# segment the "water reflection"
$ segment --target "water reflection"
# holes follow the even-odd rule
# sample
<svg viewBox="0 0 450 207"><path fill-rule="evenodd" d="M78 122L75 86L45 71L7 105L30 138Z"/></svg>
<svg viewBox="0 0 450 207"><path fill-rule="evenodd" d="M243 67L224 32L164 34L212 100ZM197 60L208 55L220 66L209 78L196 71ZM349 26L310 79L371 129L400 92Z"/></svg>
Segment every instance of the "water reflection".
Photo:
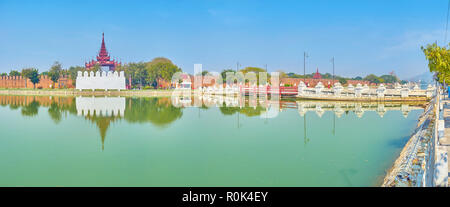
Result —
<svg viewBox="0 0 450 207"><path fill-rule="evenodd" d="M172 106L170 98L128 98L127 105L125 111L125 120L131 123L151 123L156 126L163 128L169 126L173 122L178 119L182 117L182 108L179 108Z"/></svg>
<svg viewBox="0 0 450 207"><path fill-rule="evenodd" d="M53 123L58 124L62 121L64 116L71 115L83 117L87 120L96 125L100 133L103 148L108 129L112 123L120 120L124 120L129 123L138 123L142 124L149 123L153 126L162 129L166 128L183 116L183 111L186 107L190 107L194 106L195 98L148 98L100 97L62 97L40 96L0 96L0 106L8 106L12 110L19 110L23 116L30 117L38 116L39 111L46 110ZM322 117L327 111L334 113L333 118L333 123L332 134L335 134L335 129L336 119L352 111L358 117L362 117L366 111L375 111L382 118L387 111L393 110L402 112L403 116L407 117L409 112L416 109L422 109L424 103L368 103L334 102L300 101L289 100L271 101L267 99L258 99L256 103L241 97L207 96L197 97L201 104L198 108L198 115L200 119L200 110L208 110L212 108L218 108L221 114L225 116L236 116L237 129L242 127L240 115L251 117L261 117L267 123L268 119L276 117L280 111L288 109L296 109L303 120L304 134L304 139L305 145L309 142L306 118L307 112L315 113L317 117Z"/></svg>
<svg viewBox="0 0 450 207"><path fill-rule="evenodd" d="M344 113L347 114L351 111L355 113L358 118L362 117L366 111L375 111L380 117L384 117L384 114L388 111L401 111L404 117L406 118L411 110L424 109L424 103L396 103L384 102L386 103L368 102L365 103L361 102L325 102L303 101L297 101L297 106L298 112L300 116L304 116L309 111L316 112L317 116L322 117L325 111L329 111L333 112L339 119Z"/></svg>

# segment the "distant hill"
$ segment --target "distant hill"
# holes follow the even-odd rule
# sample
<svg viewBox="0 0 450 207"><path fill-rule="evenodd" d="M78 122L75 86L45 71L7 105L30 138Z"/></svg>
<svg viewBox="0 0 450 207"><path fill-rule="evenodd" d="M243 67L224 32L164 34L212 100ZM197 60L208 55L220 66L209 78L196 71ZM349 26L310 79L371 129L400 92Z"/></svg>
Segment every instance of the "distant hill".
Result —
<svg viewBox="0 0 450 207"><path fill-rule="evenodd" d="M433 73L429 72L425 72L421 74L410 78L409 77L408 81L417 82L419 81L427 83L431 83L433 80Z"/></svg>

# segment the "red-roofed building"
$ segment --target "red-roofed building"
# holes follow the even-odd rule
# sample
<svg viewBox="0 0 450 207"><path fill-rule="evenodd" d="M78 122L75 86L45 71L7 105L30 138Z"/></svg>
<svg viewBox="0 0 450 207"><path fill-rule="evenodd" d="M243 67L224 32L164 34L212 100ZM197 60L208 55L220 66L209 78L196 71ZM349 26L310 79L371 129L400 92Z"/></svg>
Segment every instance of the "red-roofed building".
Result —
<svg viewBox="0 0 450 207"><path fill-rule="evenodd" d="M116 67L121 65L122 64L117 61L113 59L112 61L106 49L104 38L104 33L102 33L102 40L101 47L99 53L96 58L96 60L92 60L86 63L85 64L86 69L89 70L93 68L97 64L102 67L106 67L110 68L107 70L111 71L115 71Z"/></svg>
<svg viewBox="0 0 450 207"><path fill-rule="evenodd" d="M318 70L318 67L317 70L313 77L313 79L322 79L322 77Z"/></svg>

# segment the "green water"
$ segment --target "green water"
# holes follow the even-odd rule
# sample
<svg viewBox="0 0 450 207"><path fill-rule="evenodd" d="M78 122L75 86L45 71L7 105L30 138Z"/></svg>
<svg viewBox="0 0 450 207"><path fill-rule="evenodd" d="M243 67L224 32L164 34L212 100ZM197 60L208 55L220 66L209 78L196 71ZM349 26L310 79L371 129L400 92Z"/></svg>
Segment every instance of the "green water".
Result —
<svg viewBox="0 0 450 207"><path fill-rule="evenodd" d="M417 120L423 109L411 105L406 118L399 105L383 107L382 118L377 111L378 105L367 106L363 115L359 118L353 107L343 107L343 113L334 114L335 104L313 108L314 102L308 102L309 110L301 117L296 102L284 102L277 116L272 118L261 116L267 109L261 106L253 107L173 107L169 98L123 98L124 114L116 115L80 114L76 107L94 108L99 106L83 105L74 98L49 97L0 96L0 186L373 186L379 183L414 129ZM322 109L328 109L320 116Z"/></svg>

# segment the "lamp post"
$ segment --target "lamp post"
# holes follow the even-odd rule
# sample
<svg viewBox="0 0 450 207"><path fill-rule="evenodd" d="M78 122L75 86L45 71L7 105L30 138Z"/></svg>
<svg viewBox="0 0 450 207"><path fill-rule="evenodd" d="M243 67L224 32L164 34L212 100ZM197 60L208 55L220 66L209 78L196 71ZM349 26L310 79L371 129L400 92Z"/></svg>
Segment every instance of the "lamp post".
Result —
<svg viewBox="0 0 450 207"><path fill-rule="evenodd" d="M332 84L334 85L335 77L335 63L334 58L333 56L331 60L333 67L333 80Z"/></svg>
<svg viewBox="0 0 450 207"><path fill-rule="evenodd" d="M304 81L306 85L306 58L309 57L307 53L305 51L304 54Z"/></svg>

